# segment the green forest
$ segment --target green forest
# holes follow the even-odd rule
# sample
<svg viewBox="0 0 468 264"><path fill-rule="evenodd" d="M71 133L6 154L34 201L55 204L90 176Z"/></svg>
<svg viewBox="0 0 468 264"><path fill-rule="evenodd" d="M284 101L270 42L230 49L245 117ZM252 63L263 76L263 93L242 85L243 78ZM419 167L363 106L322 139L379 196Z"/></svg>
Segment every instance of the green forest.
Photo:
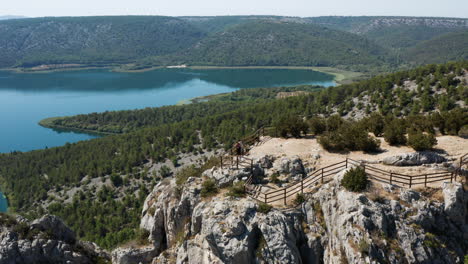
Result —
<svg viewBox="0 0 468 264"><path fill-rule="evenodd" d="M109 17L79 17L29 18L0 21L0 67L28 70L36 66L43 65L78 64L82 67L111 67L126 70L139 70L151 67L181 64L227 66L326 66L364 72L390 72L428 63L442 63L451 60L466 60L466 19L399 17L322 17L308 18L268 16L187 17L135 16L111 16Z"/></svg>
<svg viewBox="0 0 468 264"><path fill-rule="evenodd" d="M468 122L468 112L460 107L460 102L468 103L468 86L456 77L467 72L468 61L420 67L415 69L377 77L351 84L325 89L309 86L266 89L243 89L227 95L215 97L212 101L195 103L188 105L74 116L55 120L57 125L120 133L64 146L28 152L14 152L0 155L0 179L13 211L33 217L48 211L58 215L82 237L96 242L103 247L111 248L136 236L143 199L157 180L155 175L141 175L142 166L150 162L173 160L180 153L197 153L215 149L229 148L237 140L251 133L262 126L279 126L292 118L305 119L308 124L303 129L322 136L332 151L340 149L350 150L359 149L372 151L372 142L366 137L355 137L361 141L342 146L342 139L363 131L372 131L375 135L386 134L396 144L413 144L417 147L430 147L431 139L424 135L437 132L456 135L465 129ZM53 202L43 209L40 202L50 200L49 192L80 185L84 178L96 179L107 175L123 175L146 178L137 193L126 193L123 198L115 199L117 195L112 188L98 190L96 195L82 191L71 198L72 202L63 206ZM357 110L379 113L375 123L381 123L380 128L359 123L361 130L357 131L354 123L342 122L340 117ZM276 94L281 91L308 91L306 95L276 99ZM328 129L320 129L323 117L329 117L337 120L335 127L328 125ZM352 103L355 98L370 101L366 106ZM414 89L402 89L407 82L414 83ZM410 133L411 138L401 140L401 133ZM114 186L119 184L119 177L114 176ZM290 130L286 131L285 135L292 134Z"/></svg>

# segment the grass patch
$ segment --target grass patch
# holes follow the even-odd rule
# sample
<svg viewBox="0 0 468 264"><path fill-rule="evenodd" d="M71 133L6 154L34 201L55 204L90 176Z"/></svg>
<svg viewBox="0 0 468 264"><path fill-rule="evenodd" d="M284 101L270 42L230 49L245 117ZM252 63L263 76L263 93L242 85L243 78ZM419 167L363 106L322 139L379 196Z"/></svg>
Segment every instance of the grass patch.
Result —
<svg viewBox="0 0 468 264"><path fill-rule="evenodd" d="M206 170L210 169L220 164L220 161L218 157L211 157L201 166L200 167L196 167L195 165L188 166L180 170L175 176L177 185L182 185L186 182L188 178L193 177L201 177L202 173Z"/></svg>
<svg viewBox="0 0 468 264"><path fill-rule="evenodd" d="M150 244L149 238L150 232L148 230L144 229L139 229L137 232L136 241L137 245L141 246Z"/></svg>
<svg viewBox="0 0 468 264"><path fill-rule="evenodd" d="M365 238L362 238L359 242L358 246L359 252L360 252L365 255L368 255L369 253L370 244L369 243Z"/></svg>
<svg viewBox="0 0 468 264"><path fill-rule="evenodd" d="M245 197L245 194L246 196L244 185L246 184L242 181L240 181L235 183L229 188L228 194L227 192L226 194L227 196L241 198Z"/></svg>
<svg viewBox="0 0 468 264"><path fill-rule="evenodd" d="M267 214L270 210L271 212L272 206L266 203L260 202L257 207L257 212L264 213L262 214Z"/></svg>

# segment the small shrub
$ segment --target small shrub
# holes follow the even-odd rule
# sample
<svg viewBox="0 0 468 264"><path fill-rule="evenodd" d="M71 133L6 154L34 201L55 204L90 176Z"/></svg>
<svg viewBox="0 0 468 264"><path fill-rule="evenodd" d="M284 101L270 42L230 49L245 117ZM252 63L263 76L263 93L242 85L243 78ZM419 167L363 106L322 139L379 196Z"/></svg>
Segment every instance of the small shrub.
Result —
<svg viewBox="0 0 468 264"><path fill-rule="evenodd" d="M155 207L150 207L147 211L148 214L152 216L154 216L156 209Z"/></svg>
<svg viewBox="0 0 468 264"><path fill-rule="evenodd" d="M440 248L442 246L440 242L437 240L435 235L431 233L427 232L426 234L425 232L425 241L424 239L423 244L427 247L436 248Z"/></svg>
<svg viewBox="0 0 468 264"><path fill-rule="evenodd" d="M273 173L270 177L270 182L274 184L278 184L282 181L279 180L279 174L280 173L277 172Z"/></svg>
<svg viewBox="0 0 468 264"><path fill-rule="evenodd" d="M370 244L369 243L366 239L362 238L359 242L358 246L359 250L362 254L368 255L369 253Z"/></svg>
<svg viewBox="0 0 468 264"><path fill-rule="evenodd" d="M295 200L294 198L294 203L295 205L299 205L303 203L304 201L305 203L305 196L303 194L299 193L296 196Z"/></svg>
<svg viewBox="0 0 468 264"><path fill-rule="evenodd" d="M379 114L375 113L372 113L366 120L366 125L368 130L378 137L382 135L385 125L383 116Z"/></svg>
<svg viewBox="0 0 468 264"><path fill-rule="evenodd" d="M29 230L29 226L25 223L18 223L14 226L13 227L13 232L17 233L20 238L26 238L28 234Z"/></svg>
<svg viewBox="0 0 468 264"><path fill-rule="evenodd" d="M116 187L118 187L122 185L123 184L123 180L121 176L116 174L112 174L110 177L112 184Z"/></svg>
<svg viewBox="0 0 468 264"><path fill-rule="evenodd" d="M357 168L353 168L347 172L345 174L341 183L343 187L345 187L348 191L357 192L361 192L365 190L367 186L368 182L368 179L366 174L363 168L359 167L355 167Z"/></svg>
<svg viewBox="0 0 468 264"><path fill-rule="evenodd" d="M464 264L468 264L468 253L466 256L465 254L464 260Z"/></svg>
<svg viewBox="0 0 468 264"><path fill-rule="evenodd" d="M335 131L329 132L323 135L319 138L318 143L322 145L323 148L329 151L353 151L360 150L368 152L373 152L377 151L380 146L380 141L368 135L367 131L359 124L348 123L344 123Z"/></svg>
<svg viewBox="0 0 468 264"><path fill-rule="evenodd" d="M408 139L408 145L412 147L414 150L419 151L429 150L433 148L437 143L437 140L433 134L430 134L424 133L420 131L416 131L409 134Z"/></svg>
<svg viewBox="0 0 468 264"><path fill-rule="evenodd" d="M230 187L228 193L225 195L232 197L239 197L237 198L245 197L245 193L244 184L246 184L242 181L238 181L240 182L235 183Z"/></svg>
<svg viewBox="0 0 468 264"><path fill-rule="evenodd" d="M136 238L136 243L139 245L148 245L150 243L148 237L149 239L150 232L148 230L144 229L140 229L137 231Z"/></svg>
<svg viewBox="0 0 468 264"><path fill-rule="evenodd" d="M406 133L405 121L399 119L395 119L391 121L384 127L383 134L385 141L391 145L405 145L407 140L405 135Z"/></svg>
<svg viewBox="0 0 468 264"><path fill-rule="evenodd" d="M287 137L290 135L293 137L297 138L301 137L302 132L306 133L308 128L308 125L300 118L296 116L291 115L289 116L285 116L279 119L275 124L276 129L280 137Z"/></svg>
<svg viewBox="0 0 468 264"><path fill-rule="evenodd" d="M261 202L258 204L257 211L261 213L266 214L272 209L272 206L266 203Z"/></svg>
<svg viewBox="0 0 468 264"><path fill-rule="evenodd" d="M164 178L171 176L172 173L170 168L165 165L162 165L160 169L159 168L159 173L163 179Z"/></svg>
<svg viewBox="0 0 468 264"><path fill-rule="evenodd" d="M217 194L219 190L218 189L214 180L210 179L208 179L203 182L201 192L201 196L205 198L205 197L209 197Z"/></svg>
<svg viewBox="0 0 468 264"><path fill-rule="evenodd" d="M315 135L317 135L321 134L326 131L326 127L327 127L325 119L320 117L314 117L308 121L309 128L311 132Z"/></svg>

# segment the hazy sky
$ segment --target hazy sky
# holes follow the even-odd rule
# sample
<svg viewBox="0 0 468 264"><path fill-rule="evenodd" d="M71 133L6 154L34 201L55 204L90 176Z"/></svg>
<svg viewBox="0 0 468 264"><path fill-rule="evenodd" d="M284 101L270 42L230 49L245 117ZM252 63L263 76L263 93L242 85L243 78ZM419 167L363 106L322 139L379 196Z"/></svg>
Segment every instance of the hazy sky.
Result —
<svg viewBox="0 0 468 264"><path fill-rule="evenodd" d="M468 0L342 0L223 0L1 0L0 15L20 15L33 17L42 16L78 16L101 15L159 15L178 16L191 15L195 16L208 15L247 15L251 14L264 15L309 16L340 15L357 15L424 16L468 17Z"/></svg>

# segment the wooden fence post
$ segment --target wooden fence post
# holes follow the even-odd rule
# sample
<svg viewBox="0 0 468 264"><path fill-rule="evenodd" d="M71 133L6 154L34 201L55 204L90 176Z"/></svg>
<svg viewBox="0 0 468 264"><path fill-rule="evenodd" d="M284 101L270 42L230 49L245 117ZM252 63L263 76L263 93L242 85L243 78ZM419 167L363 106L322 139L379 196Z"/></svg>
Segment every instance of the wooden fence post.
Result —
<svg viewBox="0 0 468 264"><path fill-rule="evenodd" d="M286 188L284 188L284 205L286 206L287 205L286 200Z"/></svg>
<svg viewBox="0 0 468 264"><path fill-rule="evenodd" d="M253 158L251 161L251 165L250 163L251 167L251 173L253 176Z"/></svg>
<svg viewBox="0 0 468 264"><path fill-rule="evenodd" d="M424 186L427 187L427 179L428 175L426 173L425 178Z"/></svg>
<svg viewBox="0 0 468 264"><path fill-rule="evenodd" d="M453 181L453 171L451 174L450 182L452 183Z"/></svg>
<svg viewBox="0 0 468 264"><path fill-rule="evenodd" d="M346 158L346 160L345 167L348 168L348 158Z"/></svg>
<svg viewBox="0 0 468 264"><path fill-rule="evenodd" d="M322 167L321 174L321 182L323 185L324 179L324 170Z"/></svg>
<svg viewBox="0 0 468 264"><path fill-rule="evenodd" d="M409 176L409 188L413 187L412 186L412 176Z"/></svg>
<svg viewBox="0 0 468 264"><path fill-rule="evenodd" d="M221 169L223 169L223 156L221 155L220 157Z"/></svg>
<svg viewBox="0 0 468 264"><path fill-rule="evenodd" d="M303 195L304 191L303 188L304 190L303 185L303 180L301 180L301 192Z"/></svg>
<svg viewBox="0 0 468 264"><path fill-rule="evenodd" d="M390 184L392 184L393 173L391 171L390 176Z"/></svg>
<svg viewBox="0 0 468 264"><path fill-rule="evenodd" d="M265 193L264 196L264 202L266 205L267 201L267 193Z"/></svg>

